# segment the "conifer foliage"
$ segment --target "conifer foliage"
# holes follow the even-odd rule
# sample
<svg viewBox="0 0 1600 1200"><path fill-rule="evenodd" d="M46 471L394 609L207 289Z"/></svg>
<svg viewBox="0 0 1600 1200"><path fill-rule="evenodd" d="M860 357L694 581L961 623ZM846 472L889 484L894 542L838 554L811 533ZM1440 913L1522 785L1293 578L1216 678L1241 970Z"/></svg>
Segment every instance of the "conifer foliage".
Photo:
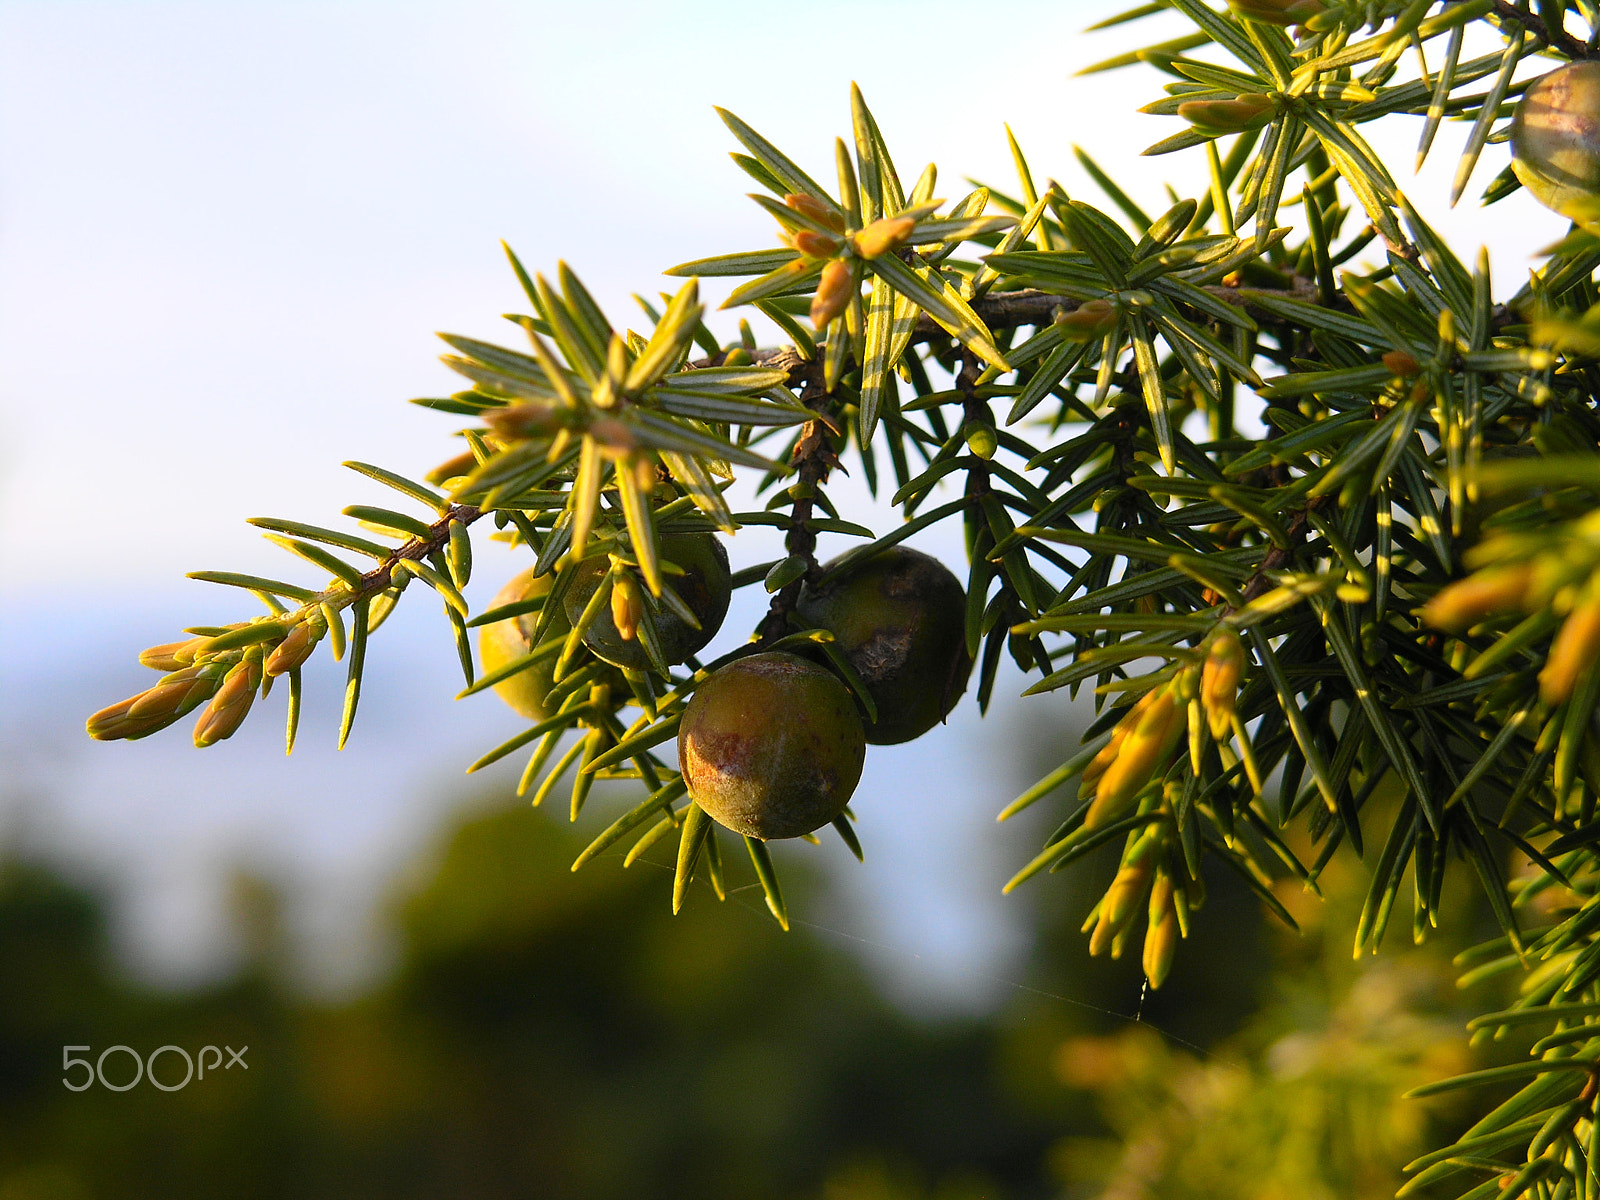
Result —
<svg viewBox="0 0 1600 1200"><path fill-rule="evenodd" d="M1091 954L1141 944L1145 974L1159 988L1203 904L1207 872L1235 870L1288 922L1269 884L1289 873L1311 887L1335 853L1362 856L1372 876L1355 950L1379 948L1410 878L1411 935L1427 938L1449 872L1475 874L1503 933L1469 958L1472 972L1522 972L1516 1006L1480 1019L1477 1032L1541 1031L1528 1059L1423 1088L1520 1087L1453 1144L1417 1161L1413 1183L1478 1196L1600 1197L1600 814L1600 290L1600 10L1589 0L1156 0L1102 24L1136 32L1145 17L1183 18L1190 31L1090 68L1142 67L1170 134L1145 153L1176 156L1170 208L1150 215L1081 151L1103 198L1076 196L1037 175L1013 139L1016 180L945 200L931 164L907 186L859 89L824 184L733 113L721 113L774 230L772 247L733 247L667 271L688 280L675 296L639 300L642 332L618 328L564 263L550 279L509 257L528 298L515 349L447 335L463 392L415 401L465 423L466 451L418 482L361 461L346 465L393 488L397 508L346 508L360 532L268 518L252 522L327 582L298 584L220 571L195 576L255 594L266 614L144 652L161 681L88 721L94 738L143 738L197 709L196 745L227 739L282 676L293 748L304 662L319 649L349 663L340 743L355 719L369 638L416 581L442 596L471 696L523 675L530 726L471 766L529 753L520 788L539 803L565 782L576 821L595 779L637 780L639 803L598 834L573 869L609 848L678 840L675 907L698 873L725 895L724 845L744 844L775 918L788 919L769 842L721 827L707 811L797 796L860 855L848 806L867 730L891 727L906 689L942 715L970 683L986 708L1005 654L1032 676L1028 692L1089 689L1099 712L1081 749L1003 810L1058 804L1062 822L1007 888L1116 843L1122 866L1085 924ZM1487 254L1463 256L1432 230L1362 132L1404 114L1421 118L1420 165L1446 117L1470 126L1449 203L1465 195L1486 145L1511 140L1515 163L1481 187L1483 203L1548 204L1574 222L1514 295L1493 296ZM891 578L882 552L938 522L960 522L968 554L953 606L883 593L880 628L803 616L855 577ZM530 573L487 613L467 612L472 533L525 546ZM752 685L718 673L756 653L773 695L749 720L679 727L708 678L729 696ZM766 317L785 344L719 343L703 323L698 278L742 278L724 307ZM697 659L736 588L758 586L772 598L749 643L711 662ZM867 529L828 498L829 477L843 463L901 511L892 530ZM785 531L782 559L728 563L718 536L754 524ZM788 744L821 723L839 745L834 768ZM735 512L724 494L739 472L754 477L765 508ZM494 669L475 675L472 629L498 629ZM694 772L665 753L673 739L694 747ZM819 564L821 535L856 543ZM938 608L941 630L896 613Z"/></svg>

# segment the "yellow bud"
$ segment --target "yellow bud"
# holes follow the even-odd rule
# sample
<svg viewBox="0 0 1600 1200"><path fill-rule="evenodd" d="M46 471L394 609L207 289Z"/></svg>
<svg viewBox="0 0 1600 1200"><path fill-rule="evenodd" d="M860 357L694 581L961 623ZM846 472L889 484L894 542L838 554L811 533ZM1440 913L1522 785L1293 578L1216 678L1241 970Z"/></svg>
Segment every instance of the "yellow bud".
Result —
<svg viewBox="0 0 1600 1200"><path fill-rule="evenodd" d="M644 604L639 588L631 573L623 573L614 581L610 595L610 604L613 623L623 641L632 641L636 636L638 626L644 615Z"/></svg>
<svg viewBox="0 0 1600 1200"><path fill-rule="evenodd" d="M140 653L139 660L142 665L165 672L173 672L192 664L199 648L209 639L202 637L195 637L183 641L160 645L148 648Z"/></svg>
<svg viewBox="0 0 1600 1200"><path fill-rule="evenodd" d="M1241 641L1231 628L1224 628L1214 637L1203 670L1199 697L1207 717L1207 723L1213 738L1220 742L1225 740L1231 728L1238 686L1246 661L1246 657Z"/></svg>
<svg viewBox="0 0 1600 1200"><path fill-rule="evenodd" d="M1224 134L1259 128L1267 124L1276 112L1276 102L1269 96L1258 93L1246 93L1229 100L1200 100L1184 102L1178 106L1177 114L1197 129L1205 133Z"/></svg>
<svg viewBox="0 0 1600 1200"><path fill-rule="evenodd" d="M849 264L840 260L832 260L823 268L810 310L810 318L814 329L820 332L846 309L856 289L854 274Z"/></svg>
<svg viewBox="0 0 1600 1200"><path fill-rule="evenodd" d="M871 260L900 247L911 235L915 227L915 221L908 217L884 217L873 222L851 236L851 246L860 257Z"/></svg>
<svg viewBox="0 0 1600 1200"><path fill-rule="evenodd" d="M1229 0L1229 7L1237 17L1285 27L1303 24L1325 11L1327 7L1319 0Z"/></svg>
<svg viewBox="0 0 1600 1200"><path fill-rule="evenodd" d="M523 440L551 435L559 429L562 423L558 405L544 401L525 401L502 408L486 410L482 419L500 437L510 440Z"/></svg>
<svg viewBox="0 0 1600 1200"><path fill-rule="evenodd" d="M476 456L468 450L444 462L429 471L424 477L427 482L439 485L452 478L467 476L478 466Z"/></svg>
<svg viewBox="0 0 1600 1200"><path fill-rule="evenodd" d="M1091 341L1107 334L1115 327L1118 319L1118 310L1114 304L1102 297L1083 302L1077 309L1071 312L1058 311L1052 320L1055 325L1062 328L1067 339L1074 341Z"/></svg>
<svg viewBox="0 0 1600 1200"><path fill-rule="evenodd" d="M1086 797L1094 793L1096 782L1115 759L1121 742L1127 735L1120 724L1113 732L1111 740L1093 758L1081 775L1080 798Z"/></svg>
<svg viewBox="0 0 1600 1200"><path fill-rule="evenodd" d="M1153 873L1153 866L1147 860L1122 867L1106 895L1106 905L1103 910L1114 925L1119 928L1136 915L1143 902L1145 890Z"/></svg>
<svg viewBox="0 0 1600 1200"><path fill-rule="evenodd" d="M1202 775L1205 744L1205 733L1207 724L1202 705L1198 700L1190 700L1185 707L1188 750L1192 770L1197 778Z"/></svg>
<svg viewBox="0 0 1600 1200"><path fill-rule="evenodd" d="M145 692L101 710L90 717L86 723L86 730L89 736L97 740L131 740L143 737L164 727L177 718L175 714L159 714L136 718L129 715L129 710L144 697Z"/></svg>
<svg viewBox="0 0 1600 1200"><path fill-rule="evenodd" d="M239 727L250 710L261 675L261 664L253 659L246 659L230 671L196 723L193 738L196 748L203 748L230 737Z"/></svg>
<svg viewBox="0 0 1600 1200"><path fill-rule="evenodd" d="M810 257L822 259L831 257L837 253L842 244L837 240L807 229L800 229L793 234L791 240L795 249Z"/></svg>
<svg viewBox="0 0 1600 1200"><path fill-rule="evenodd" d="M1554 706L1567 699L1584 671L1593 667L1600 654L1600 587L1591 583L1586 599L1568 615L1552 642L1547 661L1539 676L1541 700L1547 705Z"/></svg>
<svg viewBox="0 0 1600 1200"><path fill-rule="evenodd" d="M1148 912L1148 925L1143 948L1143 968L1152 988L1159 988L1168 976L1176 951L1181 929L1174 897L1174 889L1171 877L1162 871L1158 876L1152 889Z"/></svg>
<svg viewBox="0 0 1600 1200"><path fill-rule="evenodd" d="M1488 567L1445 587L1422 606L1421 616L1429 625L1452 632L1460 632L1496 613L1518 609L1523 606L1533 574L1531 563L1524 562L1503 566Z"/></svg>
<svg viewBox="0 0 1600 1200"><path fill-rule="evenodd" d="M1135 917L1143 904L1145 893L1154 872L1152 863L1145 861L1122 866L1101 902L1099 919L1091 940L1090 955L1099 955L1111 946L1113 941Z"/></svg>
<svg viewBox="0 0 1600 1200"><path fill-rule="evenodd" d="M1115 960L1121 960L1133 933L1136 924L1130 922L1117 933L1111 945L1111 957Z"/></svg>
<svg viewBox="0 0 1600 1200"><path fill-rule="evenodd" d="M1387 369L1397 376L1403 378L1410 378L1421 373L1422 367L1411 354L1400 350L1391 350L1382 355L1381 360Z"/></svg>
<svg viewBox="0 0 1600 1200"><path fill-rule="evenodd" d="M1113 729L1110 741L1098 752L1085 769L1081 777L1082 787L1080 798L1088 795L1094 790L1093 786L1119 754L1122 743L1137 726L1140 716L1147 709L1155 693L1155 689L1147 692L1136 701Z"/></svg>
<svg viewBox="0 0 1600 1200"><path fill-rule="evenodd" d="M325 622L308 619L297 624L271 652L265 660L264 671L267 676L274 677L296 669L308 659L327 629Z"/></svg>
<svg viewBox="0 0 1600 1200"><path fill-rule="evenodd" d="M1148 921L1154 927L1174 906L1175 888L1172 876L1164 869L1157 873L1150 895L1148 907Z"/></svg>
<svg viewBox="0 0 1600 1200"><path fill-rule="evenodd" d="M654 457L648 452L641 452L632 459L632 468L636 486L643 492L649 494L654 492L658 482ZM676 498L670 495L666 499Z"/></svg>
<svg viewBox="0 0 1600 1200"><path fill-rule="evenodd" d="M807 194L790 193L785 195L784 202L789 208L804 214L811 219L837 231L842 232L844 228L843 218L818 199Z"/></svg>
<svg viewBox="0 0 1600 1200"><path fill-rule="evenodd" d="M193 709L197 704L210 696L216 685L215 676L204 667L192 666L170 674L158 684L136 698L128 710L128 717L139 719L156 716L174 719Z"/></svg>
<svg viewBox="0 0 1600 1200"><path fill-rule="evenodd" d="M1116 932L1109 922L1105 914L1105 904L1103 900L1097 911L1097 916L1090 942L1090 954L1097 957L1107 951L1112 945Z"/></svg>
<svg viewBox="0 0 1600 1200"><path fill-rule="evenodd" d="M162 729L205 700L217 686L218 668L211 666L190 666L168 676L155 686L91 716L86 724L88 735L98 740L138 739Z"/></svg>
<svg viewBox="0 0 1600 1200"><path fill-rule="evenodd" d="M1099 778L1095 798L1085 818L1084 829L1093 829L1117 818L1136 797L1146 784L1164 772L1166 762L1184 725L1183 712L1171 687L1160 688L1148 707L1139 717L1137 726L1124 740L1116 757Z"/></svg>
<svg viewBox="0 0 1600 1200"><path fill-rule="evenodd" d="M622 422L609 417L599 417L592 420L585 431L586 436L598 443L602 450L614 458L625 456L637 446L637 441L632 429Z"/></svg>

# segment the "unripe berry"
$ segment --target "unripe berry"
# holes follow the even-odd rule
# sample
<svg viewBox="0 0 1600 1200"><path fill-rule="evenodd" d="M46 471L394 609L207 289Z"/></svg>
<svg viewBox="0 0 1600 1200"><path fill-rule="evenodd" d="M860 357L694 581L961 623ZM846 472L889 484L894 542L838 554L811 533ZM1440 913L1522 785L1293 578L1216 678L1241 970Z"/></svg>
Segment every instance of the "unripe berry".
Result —
<svg viewBox="0 0 1600 1200"><path fill-rule="evenodd" d="M486 625L480 630L479 647L484 674L489 674L526 655L534 648L533 638L541 613L531 612ZM558 656L553 655L495 685L494 692L514 711L533 722L542 721L553 714L544 706L544 700L554 686L553 671ZM535 577L531 567L512 578L490 601L490 609L546 595L552 586L554 574ZM564 611L556 611L547 637L564 638L570 627Z"/></svg>
<svg viewBox="0 0 1600 1200"><path fill-rule="evenodd" d="M834 582L825 578L821 586L803 588L796 612L807 623L833 632L839 649L861 678L877 707L877 720L867 727L867 740L874 744L894 744L914 739L942 720L965 689L972 662L966 652L964 624L965 593L958 579L936 559L903 546L893 546Z"/></svg>
<svg viewBox="0 0 1600 1200"><path fill-rule="evenodd" d="M1600 61L1582 61L1568 64L1539 78L1528 88L1516 108L1511 127L1514 173L1538 201L1550 209L1576 220L1592 219L1600 207Z"/></svg>
<svg viewBox="0 0 1600 1200"><path fill-rule="evenodd" d="M655 633L667 664L681 663L708 643L717 632L727 612L731 591L731 578L726 551L714 533L696 532L663 535L659 545L660 557L684 569L684 575L664 575L664 586L674 591L701 623L697 630L664 605L659 606L654 619ZM600 658L624 669L651 670L650 656L639 636L625 637L615 622L613 605L606 605L589 627L582 640ZM602 555L582 563L565 599L568 621L576 623L610 567Z"/></svg>
<svg viewBox="0 0 1600 1200"><path fill-rule="evenodd" d="M702 682L691 697L678 732L679 762L691 798L715 820L737 833L763 839L797 837L827 824L842 812L860 778L866 745L861 719L848 689L830 672L798 656L770 651L736 660Z"/></svg>

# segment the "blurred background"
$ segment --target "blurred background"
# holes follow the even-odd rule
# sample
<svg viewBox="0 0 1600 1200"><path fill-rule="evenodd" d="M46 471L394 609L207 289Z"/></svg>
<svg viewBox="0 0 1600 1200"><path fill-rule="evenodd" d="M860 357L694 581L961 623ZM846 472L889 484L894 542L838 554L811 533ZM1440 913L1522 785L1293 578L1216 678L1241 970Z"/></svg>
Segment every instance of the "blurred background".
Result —
<svg viewBox="0 0 1600 1200"><path fill-rule="evenodd" d="M1463 1014L1493 1006L1492 994L1456 995L1447 959L1484 924L1466 894L1449 942L1353 965L1345 951L1366 882L1359 865L1326 876L1327 904L1280 889L1305 932L1287 934L1223 878L1163 993L1144 997L1137 963L1090 961L1077 927L1115 865L1092 862L1002 898L998 888L1058 818L1053 803L1000 827L992 815L1071 752L1082 716L1060 695L1018 701L1012 676L982 723L971 700L914 746L874 748L856 802L866 866L834 842L781 848L796 930L782 935L746 887L720 906L704 891L671 919L668 851L623 870L616 855L569 875L575 853L627 797L598 790L582 829L514 799L516 763L466 779L461 768L519 725L490 695L452 702L460 680L443 618L415 594L376 637L354 738L335 754L338 669L309 670L301 743L289 761L265 711L231 741L199 754L180 730L133 744L89 742L86 714L148 684L137 649L249 609L247 597L181 578L199 568L287 574L281 555L241 522L261 514L322 523L380 490L336 464L354 456L418 476L452 452L451 421L403 402L453 389L434 330L505 340L521 296L497 243L503 237L533 270L569 261L620 325L676 261L773 243L711 105L733 109L821 178L848 123L848 82L861 84L904 174L938 161L943 197L1014 180L1002 124L1009 121L1037 173L1091 197L1072 145L1096 156L1149 208L1199 164L1135 156L1172 129L1134 111L1160 88L1144 70L1074 78L1079 67L1161 36L1160 22L1083 35L1113 4L928 2L563 6L541 3L0 1L0 919L0 1197L341 1195L823 1197L1389 1195L1397 1167L1460 1114L1394 1098L1458 1062ZM1383 152L1428 219L1467 249L1489 243L1499 281L1513 284L1562 223L1520 196L1491 211L1444 208L1459 129L1410 184L1415 131L1403 123ZM62 1087L62 1047L249 1045L248 1062L173 1091ZM521 564L483 543L469 600L478 608ZM745 592L712 651L742 642L761 605ZM895 518L845 480L834 494L881 531ZM772 556L761 529L729 544L736 567ZM936 530L917 544L956 563L961 547ZM1502 167L1505 147L1489 148L1481 179Z"/></svg>

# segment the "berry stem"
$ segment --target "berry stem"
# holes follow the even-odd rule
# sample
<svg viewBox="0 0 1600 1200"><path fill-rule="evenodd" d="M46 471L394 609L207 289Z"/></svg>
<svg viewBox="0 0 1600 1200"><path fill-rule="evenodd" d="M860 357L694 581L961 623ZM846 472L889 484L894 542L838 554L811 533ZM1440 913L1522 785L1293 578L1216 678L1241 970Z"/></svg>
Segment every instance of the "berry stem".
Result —
<svg viewBox="0 0 1600 1200"><path fill-rule="evenodd" d="M838 461L833 442L836 426L828 411L833 402L833 396L824 389L820 352L816 359L798 365L804 372L800 402L819 415L803 426L792 455L792 461L796 469L796 482L789 488L792 499L791 518L785 539L785 548L790 556L802 556L808 567L803 575L782 587L773 597L767 613L758 627L757 646L764 645L789 633L788 618L797 605L804 582L815 574L817 567L815 556L817 537L809 522L813 511L816 492Z"/></svg>

